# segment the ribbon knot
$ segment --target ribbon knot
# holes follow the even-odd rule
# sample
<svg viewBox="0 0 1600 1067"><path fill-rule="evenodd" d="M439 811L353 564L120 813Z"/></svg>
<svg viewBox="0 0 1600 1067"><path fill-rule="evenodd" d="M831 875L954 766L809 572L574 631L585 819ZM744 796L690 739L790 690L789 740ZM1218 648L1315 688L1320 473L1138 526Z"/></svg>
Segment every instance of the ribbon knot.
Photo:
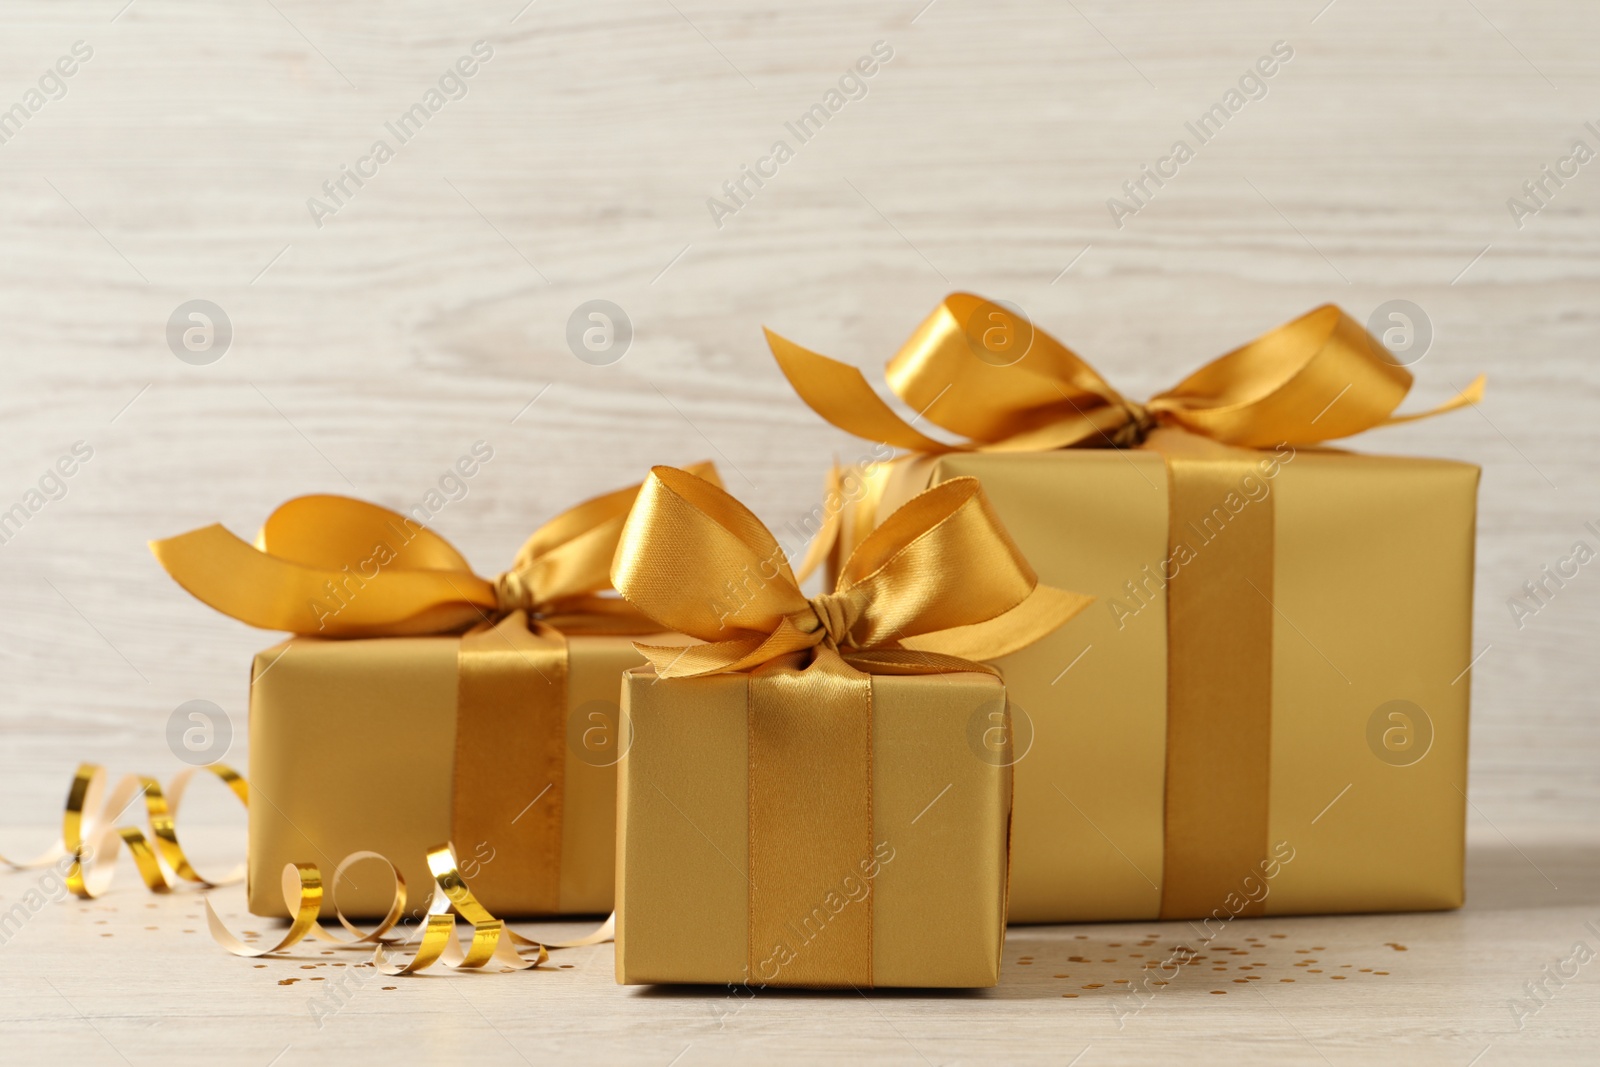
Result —
<svg viewBox="0 0 1600 1067"><path fill-rule="evenodd" d="M523 575L518 570L509 570L499 575L494 581L495 609L497 614L504 615L520 610L532 615L537 614L536 608L542 602Z"/></svg>
<svg viewBox="0 0 1600 1067"><path fill-rule="evenodd" d="M796 625L805 632L820 632L823 636L823 643L830 648L850 647L854 644L849 633L863 613L863 606L858 598L847 594L822 594L808 599L810 614L802 613L802 618Z"/></svg>
<svg viewBox="0 0 1600 1067"><path fill-rule="evenodd" d="M1120 397L1118 403L1126 414L1128 420L1112 433L1110 439L1112 446L1116 448L1136 448L1143 444L1156 423L1148 408L1143 404Z"/></svg>

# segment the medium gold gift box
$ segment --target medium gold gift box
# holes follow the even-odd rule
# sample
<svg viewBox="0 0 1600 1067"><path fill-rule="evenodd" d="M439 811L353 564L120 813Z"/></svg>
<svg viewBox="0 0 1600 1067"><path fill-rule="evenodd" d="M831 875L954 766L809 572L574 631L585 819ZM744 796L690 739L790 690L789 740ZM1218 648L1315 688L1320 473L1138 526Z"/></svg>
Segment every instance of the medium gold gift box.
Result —
<svg viewBox="0 0 1600 1067"><path fill-rule="evenodd" d="M416 905L425 907L431 883L426 850L450 840L476 896L498 917L607 913L613 904L618 684L621 672L642 662L629 637L569 636L564 700L538 698L501 706L516 714L474 728L459 719L459 635L337 640L295 637L255 656L250 702L248 901L252 914L288 917L280 886L284 864L314 862L330 873L345 857L359 851L379 852L399 869ZM348 918L382 918L391 906L394 884L379 864L355 865L334 884L323 913L330 917L335 903ZM458 787L473 792L457 808Z"/></svg>
<svg viewBox="0 0 1600 1067"><path fill-rule="evenodd" d="M644 615L705 645L640 647L652 664L626 673L623 689L625 751L619 769L617 976L620 983L724 983L763 987L981 987L996 983L1003 938L1011 790L1003 684L966 654L1024 647L1077 613L1087 599L1039 584L970 478L949 481L909 501L844 564L834 593L805 598L774 536L726 493L681 471L658 467L644 485L618 551L613 583Z"/></svg>
<svg viewBox="0 0 1600 1067"><path fill-rule="evenodd" d="M1010 919L1021 923L1445 909L1462 903L1477 467L1449 461L1351 454L1317 445L1394 420L1411 377L1377 341L1335 308L1323 307L1216 361L1145 405L1122 398L1071 351L1009 310L971 295L954 294L922 326L888 368L894 391L931 421L971 439L956 447L924 436L892 414L857 371L768 334L780 364L805 400L832 423L914 455L836 472L824 524L838 557L905 498L950 478L975 476L1042 580L1095 595L1096 607L1031 647L994 661L1005 678L1017 732ZM1477 401L1481 378L1441 410Z"/></svg>
<svg viewBox="0 0 1600 1067"><path fill-rule="evenodd" d="M256 656L251 677L248 899L252 914L288 916L280 885L286 863L316 863L331 874L353 853L371 850L390 860L413 894L432 885L428 849L450 841L478 900L500 917L603 913L613 908L620 675L643 661L632 638L660 631L617 597L603 595L616 542L638 486L582 503L541 527L521 549L512 569L493 581L478 577L450 543L413 519L348 497L310 496L287 502L270 516L253 546L216 525L151 545L168 573L200 600L244 622L297 635ZM332 882L322 913L364 919L384 917L394 901L394 880L375 863L355 863Z"/></svg>

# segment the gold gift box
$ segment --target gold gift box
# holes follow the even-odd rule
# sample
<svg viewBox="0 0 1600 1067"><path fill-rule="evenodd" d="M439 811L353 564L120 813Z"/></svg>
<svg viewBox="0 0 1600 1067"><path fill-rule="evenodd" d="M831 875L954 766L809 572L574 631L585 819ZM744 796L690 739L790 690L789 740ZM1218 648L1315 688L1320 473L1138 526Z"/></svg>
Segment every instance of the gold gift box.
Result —
<svg viewBox="0 0 1600 1067"><path fill-rule="evenodd" d="M335 867L349 854L368 849L390 859L405 879L413 907L425 908L432 881L425 853L459 831L460 820L452 820L453 783L458 764L457 734L459 636L426 636L338 640L295 637L255 656L250 709L248 900L253 915L287 917L280 886L285 863L317 863L330 881ZM622 671L645 662L626 635L567 637L567 700L561 709L530 707L527 714L541 717L524 735L467 757L499 764L508 775L497 810L472 812L480 837L454 840L458 858L479 900L498 917L604 913L612 909L614 890L618 681ZM324 898L323 915L332 917L334 903L351 918L382 918L392 905L393 882L378 863L356 863ZM553 854L560 856L556 878L543 862Z"/></svg>
<svg viewBox="0 0 1600 1067"><path fill-rule="evenodd" d="M985 747L984 731L1002 722L1005 688L994 676L970 673L871 677L871 838L862 842L858 861L832 869L787 870L780 886L766 880L765 923L753 927L751 848L766 812L752 814L750 674L660 679L647 667L628 671L622 689L624 735L631 743L619 766L618 796L616 973L619 983L725 983L758 986L841 986L839 958L870 938L870 986L982 987L996 984L1004 935L1011 774L1003 745ZM827 795L808 795L809 782L798 781L783 802L816 815L813 837L836 833ZM793 839L797 852L815 843L803 834ZM771 853L784 841L756 841Z"/></svg>
<svg viewBox="0 0 1600 1067"><path fill-rule="evenodd" d="M1171 558L1169 466L1151 448L916 456L877 468L844 529L857 538L909 496L949 478L974 475L1043 582L1095 595L1095 606L1035 645L999 660L1019 731L1009 918L1017 923L1449 909L1462 904L1477 467L1456 462L1285 448L1260 452L1256 479L1238 485L1235 500L1186 536L1203 562L1211 536L1221 545L1246 511L1268 507L1270 616L1270 724L1230 733L1227 700L1203 710L1202 737L1183 740L1194 759L1174 760L1169 704L1169 589L1159 570ZM1212 843L1261 830L1193 824L1172 789L1194 796L1226 792L1255 768L1264 765L1265 835L1243 849L1264 862L1222 869L1206 891L1162 899L1169 863L1212 863Z"/></svg>
<svg viewBox="0 0 1600 1067"><path fill-rule="evenodd" d="M243 623L299 635L257 656L252 670L248 895L251 912L271 917L291 914L278 886L286 864L315 864L328 885L321 914L382 919L395 900L395 884L376 861L349 858L366 851L390 860L409 891L414 914L425 909L434 880L429 851L449 842L479 901L502 918L610 911L614 894L615 765L619 722L618 683L622 671L645 662L632 639L660 631L610 591L608 571L621 530L640 488L636 485L582 502L544 523L524 543L511 568L491 580L477 575L454 546L418 519L354 498L318 494L295 498L276 508L250 543L216 523L150 545L172 578L201 601ZM694 467L714 482L714 469Z"/></svg>
<svg viewBox="0 0 1600 1067"><path fill-rule="evenodd" d="M611 574L614 588L644 615L698 643L665 647L640 644L650 666L623 675L624 753L619 772L617 976L620 983L727 983L753 987L985 987L996 983L1005 924L1012 765L1004 684L978 660L1028 646L1084 609L1087 597L1039 583L972 478L943 483L909 501L842 561L827 593L805 596L780 544L755 515L719 488L682 471L657 466L646 480L621 535Z"/></svg>

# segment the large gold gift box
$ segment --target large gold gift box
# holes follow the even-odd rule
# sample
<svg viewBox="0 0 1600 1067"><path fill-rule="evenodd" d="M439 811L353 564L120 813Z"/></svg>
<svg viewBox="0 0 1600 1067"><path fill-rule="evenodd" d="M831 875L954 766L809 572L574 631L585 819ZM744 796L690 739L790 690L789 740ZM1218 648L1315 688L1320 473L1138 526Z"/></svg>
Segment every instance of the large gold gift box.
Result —
<svg viewBox="0 0 1600 1067"><path fill-rule="evenodd" d="M1015 803L1010 918L1019 922L1200 917L1266 892L1253 911L1276 914L1446 909L1462 904L1471 612L1477 467L1460 463L1303 449L1260 456L1260 467L1218 516L1202 515L1188 537L1198 566L1270 500L1270 554L1257 590L1239 589L1268 662L1255 716L1226 696L1252 679L1224 677L1219 700L1182 725L1169 719L1169 628L1176 621L1160 566L1171 557L1168 471L1161 455L1147 450L929 456L885 467L882 506L951 477L975 476L1042 581L1095 595L1094 607L1037 644L999 660L1018 730ZM1168 870L1183 864L1216 871L1192 876L1181 898L1169 884ZM1294 856L1266 880L1258 861L1275 850ZM1185 760L1173 759L1173 729L1184 729ZM1208 605L1187 604L1203 627Z"/></svg>
<svg viewBox="0 0 1600 1067"><path fill-rule="evenodd" d="M890 365L890 384L927 419L974 439L958 449L927 438L891 414L856 371L771 335L781 365L808 403L838 425L917 454L836 474L834 530L845 552L906 498L951 478L975 476L1042 581L1095 595L1095 607L1034 645L998 660L1013 708L1016 790L1009 918L1020 923L1444 909L1462 904L1477 467L1457 462L1352 454L1317 445L1389 421L1411 378L1362 328L1329 306L1211 363L1175 389L1142 405L1123 399L1067 348L1000 306L961 293L946 300ZM1444 408L1476 400L1481 381Z"/></svg>
<svg viewBox="0 0 1600 1067"><path fill-rule="evenodd" d="M416 912L428 906L430 848L450 843L478 901L500 918L599 913L611 910L614 894L615 790L621 672L645 662L632 640L661 630L610 591L609 567L638 485L580 503L541 526L523 545L511 569L491 580L477 576L454 546L418 520L372 504L335 495L299 497L275 509L252 545L216 524L151 545L161 563L184 588L209 605L249 624L298 635L256 657L251 679L248 897L252 912L273 917L292 914L279 885L286 864L316 864L330 884L322 914L381 919L395 900L395 883L379 862L346 859L359 852L378 853L400 873Z"/></svg>
<svg viewBox="0 0 1600 1067"><path fill-rule="evenodd" d="M1039 584L970 478L947 482L905 503L842 567L832 593L805 598L776 540L755 517L720 489L678 470L655 468L628 520L613 570L614 585L644 616L705 644L640 648L652 663L623 676L624 745L619 777L617 976L621 983L731 983L754 987L987 986L996 983L1005 925L1011 778L1004 686L995 674L966 656L1022 648L1075 615L1087 599Z"/></svg>
<svg viewBox="0 0 1600 1067"><path fill-rule="evenodd" d="M623 671L644 662L628 636L569 637L565 701L558 707L544 701L530 702L511 736L459 738L478 749L458 754L458 637L426 636L341 640L294 638L256 655L250 707L248 898L253 915L288 916L280 886L284 864L315 862L328 874L348 855L367 849L388 858L404 877L413 904L425 908L432 880L426 850L451 840L477 899L498 917L603 913L612 909L614 890L618 681ZM384 916L392 902L394 884L382 865L357 863L332 887L323 912L370 919ZM460 820L451 819L456 774L499 775L497 787Z"/></svg>

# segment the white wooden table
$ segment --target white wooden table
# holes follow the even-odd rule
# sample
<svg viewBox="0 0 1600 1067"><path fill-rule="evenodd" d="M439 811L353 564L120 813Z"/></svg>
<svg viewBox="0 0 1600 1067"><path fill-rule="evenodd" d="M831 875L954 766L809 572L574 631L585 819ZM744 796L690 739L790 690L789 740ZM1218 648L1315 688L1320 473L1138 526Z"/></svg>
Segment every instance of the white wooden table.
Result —
<svg viewBox="0 0 1600 1067"><path fill-rule="evenodd" d="M1491 390L1482 410L1367 436L1358 447L1463 458L1482 464L1469 906L1456 914L1241 924L1228 972L1194 973L1118 1028L1112 992L1182 928L1164 925L1013 930L1002 987L975 995L764 996L732 1013L716 991L622 991L610 984L610 948L582 950L554 974L365 983L319 1030L305 1001L344 955L255 967L210 945L193 895L149 900L130 878L100 903L51 905L0 948L0 1033L9 1063L420 1061L695 1063L719 1061L1109 1062L1592 1063L1600 1033L1600 964L1587 964L1517 1030L1511 1005L1600 926L1600 728L1593 710L1600 581L1585 568L1519 628L1507 603L1599 520L1595 282L1600 279L1600 163L1570 164L1574 138L1599 151L1600 11L1577 0L1322 0L1115 4L1100 0L775 5L666 0L346 4L85 0L0 8L0 512L12 507L80 440L93 453L0 544L0 850L24 854L51 835L65 782L79 758L166 774L168 717L185 700L212 700L233 716L242 766L246 657L270 639L202 608L164 578L143 542L219 520L245 533L288 496L325 490L411 506L479 439L495 456L434 524L491 574L542 516L662 463L717 459L735 491L774 524L808 510L830 453L858 447L795 401L761 345L760 324L875 371L942 294L957 287L1015 301L1137 397L1166 387L1199 363L1325 300L1363 319L1391 299L1422 307L1434 338L1416 369L1420 406L1487 371ZM574 309L597 298L624 308L636 335L620 362L581 362L565 340ZM222 308L232 342L186 362L168 345L168 319L193 299ZM1204 145L1186 130L1281 40L1293 52ZM881 41L893 53L804 144L787 129ZM1135 204L1123 190L1183 137L1195 155ZM193 813L219 857L238 850L238 822L219 801ZM386 128L420 101L428 120L403 140ZM5 875L0 908L25 895L33 876ZM730 200L745 164L771 175Z"/></svg>
<svg viewBox="0 0 1600 1067"><path fill-rule="evenodd" d="M131 880L100 901L48 906L0 949L0 1030L25 1062L144 1064L399 1062L514 1064L567 1060L647 1067L712 1063L1095 1064L1168 1062L1354 1064L1391 1061L1417 1065L1590 1064L1600 1029L1599 964L1572 962L1574 943L1600 944L1600 843L1524 836L1515 846L1487 830L1473 835L1468 907L1459 913L1238 921L1166 986L1134 999L1146 966L1199 939L1185 923L1011 928L1000 987L975 992L763 993L749 998L715 987L618 987L614 982L611 945L552 953L550 968L504 975L434 974L390 979L368 968L369 953L308 943L290 957L251 961L226 955L210 940L199 900L190 892L151 899ZM233 929L274 937L282 928L241 914L242 894L217 891ZM525 926L541 936L587 932L576 923ZM8 898L35 880L12 877ZM1543 982L1546 991L1532 999L1524 984Z"/></svg>

